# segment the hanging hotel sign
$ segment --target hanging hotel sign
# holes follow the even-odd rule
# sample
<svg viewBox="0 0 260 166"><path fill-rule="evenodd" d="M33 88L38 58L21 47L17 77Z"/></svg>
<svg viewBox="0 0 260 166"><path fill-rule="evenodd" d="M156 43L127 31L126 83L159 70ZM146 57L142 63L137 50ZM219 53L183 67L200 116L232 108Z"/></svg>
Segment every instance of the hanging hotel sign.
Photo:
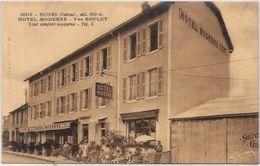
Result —
<svg viewBox="0 0 260 166"><path fill-rule="evenodd" d="M99 83L97 81L96 86L96 96L105 98L112 99L112 86L110 85Z"/></svg>
<svg viewBox="0 0 260 166"><path fill-rule="evenodd" d="M198 33L205 39L214 46L220 51L223 53L227 55L228 51L226 47L224 46L218 41L209 33L202 27L189 16L180 8L179 9L179 19L186 23L189 27Z"/></svg>
<svg viewBox="0 0 260 166"><path fill-rule="evenodd" d="M60 123L47 125L43 126L31 127L29 128L29 132L43 131L52 130L58 130L70 128L70 123L68 122L66 123Z"/></svg>

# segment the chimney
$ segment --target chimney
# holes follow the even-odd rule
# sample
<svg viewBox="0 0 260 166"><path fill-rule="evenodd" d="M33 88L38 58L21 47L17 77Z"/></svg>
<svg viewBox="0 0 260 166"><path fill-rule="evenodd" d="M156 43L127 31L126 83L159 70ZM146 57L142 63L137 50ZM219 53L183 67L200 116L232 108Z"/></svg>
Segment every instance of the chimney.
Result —
<svg viewBox="0 0 260 166"><path fill-rule="evenodd" d="M146 11L146 10L150 9L150 4L149 6L148 1L144 1L142 4L142 12Z"/></svg>

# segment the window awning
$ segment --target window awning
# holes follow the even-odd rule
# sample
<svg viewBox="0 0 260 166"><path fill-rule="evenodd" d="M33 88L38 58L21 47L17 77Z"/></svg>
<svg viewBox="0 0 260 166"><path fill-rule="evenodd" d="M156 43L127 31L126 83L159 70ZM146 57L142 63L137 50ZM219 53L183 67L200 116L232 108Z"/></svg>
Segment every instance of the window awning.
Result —
<svg viewBox="0 0 260 166"><path fill-rule="evenodd" d="M142 111L138 112L124 113L120 114L121 116L121 118L123 121L130 120L142 119L149 118L156 118L154 119L158 120L159 109L153 109L155 110Z"/></svg>

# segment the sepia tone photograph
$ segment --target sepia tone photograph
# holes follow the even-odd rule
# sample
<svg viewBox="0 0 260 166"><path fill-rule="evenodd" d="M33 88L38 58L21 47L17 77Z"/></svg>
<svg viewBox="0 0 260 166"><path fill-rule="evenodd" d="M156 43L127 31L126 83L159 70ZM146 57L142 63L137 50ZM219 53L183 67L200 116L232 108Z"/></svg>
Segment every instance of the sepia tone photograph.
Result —
<svg viewBox="0 0 260 166"><path fill-rule="evenodd" d="M2 65L1 72L2 148L2 164L170 164L232 164L259 163L258 76L258 39L259 33L258 2L200 1L127 1L106 2L94 1L43 1L37 2L1 1L1 55Z"/></svg>

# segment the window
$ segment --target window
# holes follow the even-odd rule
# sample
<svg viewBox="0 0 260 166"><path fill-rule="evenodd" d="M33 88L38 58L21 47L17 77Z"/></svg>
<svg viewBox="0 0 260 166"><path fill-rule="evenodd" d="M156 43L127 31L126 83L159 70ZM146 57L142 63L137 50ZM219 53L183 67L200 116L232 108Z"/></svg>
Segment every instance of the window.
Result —
<svg viewBox="0 0 260 166"><path fill-rule="evenodd" d="M92 75L93 67L92 63L93 65L93 59L92 55L90 55L86 57L85 60L85 73L84 71L85 75L85 76L89 76Z"/></svg>
<svg viewBox="0 0 260 166"><path fill-rule="evenodd" d="M74 81L78 80L78 74L79 66L78 62L71 65L72 70L71 68L72 72L71 70L72 74L71 72L72 77L72 81Z"/></svg>
<svg viewBox="0 0 260 166"><path fill-rule="evenodd" d="M40 118L44 118L45 117L46 109L46 103L41 103L40 106L41 107L40 114Z"/></svg>
<svg viewBox="0 0 260 166"><path fill-rule="evenodd" d="M107 105L108 105L109 101L109 99L102 97L97 97L96 95L96 106L99 107L103 107Z"/></svg>
<svg viewBox="0 0 260 166"><path fill-rule="evenodd" d="M161 95L162 93L162 67L158 67L160 68L156 68L149 70L148 71L148 89L149 87L148 92L148 96L152 96Z"/></svg>
<svg viewBox="0 0 260 166"><path fill-rule="evenodd" d="M53 83L52 78L53 78L51 74L50 76L47 77L48 89L48 91L52 91L52 81Z"/></svg>
<svg viewBox="0 0 260 166"><path fill-rule="evenodd" d="M83 124L82 129L83 127L83 138L82 139L86 140L88 144L89 136L89 125L87 124Z"/></svg>
<svg viewBox="0 0 260 166"><path fill-rule="evenodd" d="M60 73L61 74L60 78L61 76L61 86L64 86L65 84L65 69L62 69Z"/></svg>
<svg viewBox="0 0 260 166"><path fill-rule="evenodd" d="M77 109L77 93L72 93L71 96L71 100L72 104L71 111L76 111Z"/></svg>
<svg viewBox="0 0 260 166"><path fill-rule="evenodd" d="M51 117L51 101L47 101L47 116L50 117Z"/></svg>
<svg viewBox="0 0 260 166"><path fill-rule="evenodd" d="M15 114L12 114L12 120L14 126L15 120Z"/></svg>
<svg viewBox="0 0 260 166"><path fill-rule="evenodd" d="M17 115L16 118L16 125L18 125L19 119L19 112L17 112L16 115Z"/></svg>
<svg viewBox="0 0 260 166"><path fill-rule="evenodd" d="M21 112L21 124L23 124L23 118L24 114L22 110Z"/></svg>
<svg viewBox="0 0 260 166"><path fill-rule="evenodd" d="M107 65L108 52L107 48L103 48L105 49L102 49L102 58L103 62L102 65L102 69L107 69L108 66Z"/></svg>
<svg viewBox="0 0 260 166"><path fill-rule="evenodd" d="M137 45L135 44L137 44L137 40L136 33L135 33L131 35L130 38L130 59L132 59L136 58L136 52L137 54L136 49Z"/></svg>
<svg viewBox="0 0 260 166"><path fill-rule="evenodd" d="M90 104L91 100L90 101L91 97L91 89L88 89L84 90L84 109L89 109L90 108Z"/></svg>
<svg viewBox="0 0 260 166"><path fill-rule="evenodd" d="M34 119L37 119L39 116L39 105L35 105L34 108Z"/></svg>
<svg viewBox="0 0 260 166"><path fill-rule="evenodd" d="M102 49L97 51L96 54L96 73L99 73L101 68L101 70L109 69L111 66L111 55L112 57L111 50L111 46L107 46L109 47L106 47Z"/></svg>
<svg viewBox="0 0 260 166"><path fill-rule="evenodd" d="M43 89L44 85L44 81L43 78L40 82L40 93L43 94L44 92L44 87Z"/></svg>
<svg viewBox="0 0 260 166"><path fill-rule="evenodd" d="M152 118L146 118L148 119L132 120L128 121L128 136L134 138L135 138L142 135L149 135L155 138L156 136L156 120Z"/></svg>
<svg viewBox="0 0 260 166"><path fill-rule="evenodd" d="M160 20L154 23L149 26L150 30L150 51L153 51L161 47L162 47L163 43L163 20Z"/></svg>
<svg viewBox="0 0 260 166"><path fill-rule="evenodd" d="M129 77L129 100L133 100L136 99L136 83L137 79L136 81L136 75L132 75L130 76Z"/></svg>
<svg viewBox="0 0 260 166"><path fill-rule="evenodd" d="M65 113L65 96L61 96L63 97L60 97L60 108L59 113L61 114Z"/></svg>
<svg viewBox="0 0 260 166"><path fill-rule="evenodd" d="M150 26L150 40L151 38L150 43L150 51L152 51L158 49L158 22L155 23Z"/></svg>
<svg viewBox="0 0 260 166"><path fill-rule="evenodd" d="M105 136L106 134L106 123L104 122L100 122L100 130L101 138Z"/></svg>

